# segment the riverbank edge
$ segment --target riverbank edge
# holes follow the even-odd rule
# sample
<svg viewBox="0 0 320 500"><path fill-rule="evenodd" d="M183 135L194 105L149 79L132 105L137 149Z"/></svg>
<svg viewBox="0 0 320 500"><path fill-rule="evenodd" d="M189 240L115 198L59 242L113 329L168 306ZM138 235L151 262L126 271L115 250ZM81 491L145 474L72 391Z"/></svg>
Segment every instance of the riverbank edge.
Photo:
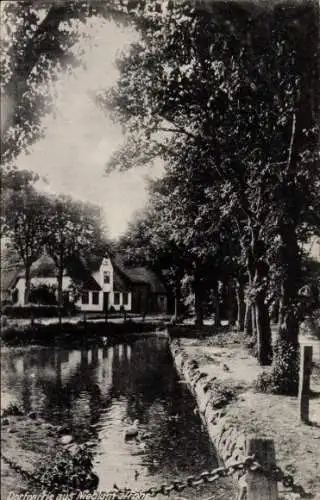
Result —
<svg viewBox="0 0 320 500"><path fill-rule="evenodd" d="M3 346L42 345L47 346L57 343L61 343L68 346L81 346L91 341L101 341L104 345L107 339L111 344L115 339L128 340L145 335L149 335L153 332L158 335L167 336L167 331L165 325L161 325L153 322L142 322L127 320L122 323L118 323L101 321L96 322L86 321L81 321L77 323L63 322L60 326L55 323L46 325L34 322L33 324L17 326L15 325L9 325L1 328L1 342Z"/></svg>
<svg viewBox="0 0 320 500"><path fill-rule="evenodd" d="M237 461L241 461L246 458L245 441L245 435L238 430L231 426L227 419L227 404L222 408L214 408L214 393L208 387L210 381L207 374L201 372L197 363L185 352L184 348L179 345L179 340L171 338L169 334L169 345L175 368L181 378L185 380L189 389L196 401L200 417L208 433L210 439L216 451L221 466L228 466ZM245 483L245 473L242 471L236 471L233 475L233 479L236 486L241 489Z"/></svg>

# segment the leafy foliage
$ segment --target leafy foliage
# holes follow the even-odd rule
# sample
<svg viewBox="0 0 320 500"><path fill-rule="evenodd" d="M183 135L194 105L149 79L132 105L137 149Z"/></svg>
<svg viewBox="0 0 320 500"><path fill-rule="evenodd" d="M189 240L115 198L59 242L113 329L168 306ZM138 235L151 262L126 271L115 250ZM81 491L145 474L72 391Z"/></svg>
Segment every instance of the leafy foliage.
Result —
<svg viewBox="0 0 320 500"><path fill-rule="evenodd" d="M55 305L57 304L56 297L56 287L43 284L36 287L32 285L31 284L30 296L29 298L31 303L41 304L46 305Z"/></svg>
<svg viewBox="0 0 320 500"><path fill-rule="evenodd" d="M77 42L87 38L82 29L88 19L102 16L107 19L112 19L125 25L138 20L137 13L146 11L151 0L132 0L124 2L120 0L62 0L51 2L47 0L2 0L1 5L2 31L1 36L0 61L2 70L1 87L1 109L2 162L9 163L22 151L28 150L29 146L44 133L41 118L51 110L52 100L54 93L53 84L63 71L72 72L77 65L82 64L83 50Z"/></svg>
<svg viewBox="0 0 320 500"><path fill-rule="evenodd" d="M4 183L4 188L1 194L2 212L2 233L6 238L7 246L15 251L25 268L26 288L25 302L29 301L31 277L30 273L31 265L38 258L45 247L54 260L59 271L58 286L59 304L63 306L62 277L67 261L87 250L96 255L103 255L106 249L106 241L105 230L102 220L100 208L92 204L80 202L65 196L52 197L39 193L36 188L37 176L30 172L10 169L3 175Z"/></svg>
<svg viewBox="0 0 320 500"><path fill-rule="evenodd" d="M89 448L83 445L77 447L74 453L64 448L58 451L53 461L47 464L43 464L36 473L35 480L41 485L44 490L52 492L53 494L62 493L73 493L85 490L94 491L98 485L98 478L93 472L93 455Z"/></svg>
<svg viewBox="0 0 320 500"><path fill-rule="evenodd" d="M58 269L58 302L61 307L63 303L62 283L64 270L69 259L79 256L84 252L89 251L94 254L105 250L105 242L102 230L102 225L99 207L86 203L78 202L67 196L60 196L48 198L47 222L50 229L46 234L44 242L49 253L53 259Z"/></svg>
<svg viewBox="0 0 320 500"><path fill-rule="evenodd" d="M257 377L256 386L257 390L261 392L268 392L276 394L283 394L297 396L299 377L299 358L297 350L293 346L282 340L279 340L274 349L274 365L270 372L264 372Z"/></svg>
<svg viewBox="0 0 320 500"><path fill-rule="evenodd" d="M251 297L256 306L258 331L263 349L270 349L271 335L268 314L268 302L281 297L281 328L278 333L288 340L291 336L293 350L296 344L297 327L288 330L286 325L293 325L302 275L298 239L303 240L319 226L318 209L319 172L318 165L319 69L317 59L319 52L317 25L314 21L317 7L311 3L284 8L280 5L266 10L257 8L254 14L238 5L212 5L209 13L193 2L168 3L166 10L151 6L140 29L140 40L119 61L120 78L117 86L105 96L106 104L128 132L132 144L136 140L141 152L144 137L146 153L161 155L168 165L166 175L170 187L162 210L171 221L171 238L180 243L199 265L203 258L216 261L217 236L223 234L222 223L226 226L227 241L233 239L236 231L238 249L235 253L238 270L246 263ZM133 163L131 148L128 163L123 152L113 159L113 168L118 160L125 167ZM261 352L259 358L269 360L269 352ZM314 35L313 42L309 45L310 33ZM222 255L230 255L224 247Z"/></svg>

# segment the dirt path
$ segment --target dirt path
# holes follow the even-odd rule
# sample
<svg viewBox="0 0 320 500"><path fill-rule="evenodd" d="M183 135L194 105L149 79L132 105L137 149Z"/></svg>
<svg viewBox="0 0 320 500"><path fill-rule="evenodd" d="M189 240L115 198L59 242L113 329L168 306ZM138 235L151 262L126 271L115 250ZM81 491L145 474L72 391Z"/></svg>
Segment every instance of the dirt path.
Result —
<svg viewBox="0 0 320 500"><path fill-rule="evenodd" d="M178 342L188 356L198 362L200 371L221 380L235 390L238 397L228 405L227 414L228 421L242 433L271 438L274 440L278 465L286 472L294 475L295 481L313 494L313 498L320 499L320 365L318 361L314 366L311 383L311 388L316 394L310 399L310 415L311 425L298 424L297 415L297 398L257 393L254 388L254 382L258 375L263 370L256 361L241 344L238 336L223 334L225 335L199 340L181 338Z"/></svg>

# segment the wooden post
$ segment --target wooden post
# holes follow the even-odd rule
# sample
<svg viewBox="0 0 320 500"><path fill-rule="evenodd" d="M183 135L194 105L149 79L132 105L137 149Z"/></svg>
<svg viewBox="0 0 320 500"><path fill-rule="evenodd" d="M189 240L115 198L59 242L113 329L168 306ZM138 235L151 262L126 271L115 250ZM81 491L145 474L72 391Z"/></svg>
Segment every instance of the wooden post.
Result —
<svg viewBox="0 0 320 500"><path fill-rule="evenodd" d="M313 350L312 346L308 345L300 345L300 361L299 384L299 392L298 396L299 406L299 421L305 423L309 423L309 407L310 385L310 378L312 366L312 356Z"/></svg>
<svg viewBox="0 0 320 500"><path fill-rule="evenodd" d="M277 481L270 475L258 470L253 472L249 470L246 475L247 491L246 500L278 500L278 494ZM246 440L246 456L255 455L256 460L262 467L264 471L269 472L276 464L274 444L272 439L256 438L253 437Z"/></svg>

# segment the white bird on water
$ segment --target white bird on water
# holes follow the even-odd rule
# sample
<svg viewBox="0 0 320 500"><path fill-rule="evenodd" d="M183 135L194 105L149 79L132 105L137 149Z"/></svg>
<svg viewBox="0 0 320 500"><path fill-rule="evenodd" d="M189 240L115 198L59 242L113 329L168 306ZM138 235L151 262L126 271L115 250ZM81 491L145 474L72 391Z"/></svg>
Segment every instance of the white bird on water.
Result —
<svg viewBox="0 0 320 500"><path fill-rule="evenodd" d="M138 420L134 420L133 424L127 429L125 430L124 434L124 438L125 440L129 440L137 437L139 432L138 427L139 422Z"/></svg>

